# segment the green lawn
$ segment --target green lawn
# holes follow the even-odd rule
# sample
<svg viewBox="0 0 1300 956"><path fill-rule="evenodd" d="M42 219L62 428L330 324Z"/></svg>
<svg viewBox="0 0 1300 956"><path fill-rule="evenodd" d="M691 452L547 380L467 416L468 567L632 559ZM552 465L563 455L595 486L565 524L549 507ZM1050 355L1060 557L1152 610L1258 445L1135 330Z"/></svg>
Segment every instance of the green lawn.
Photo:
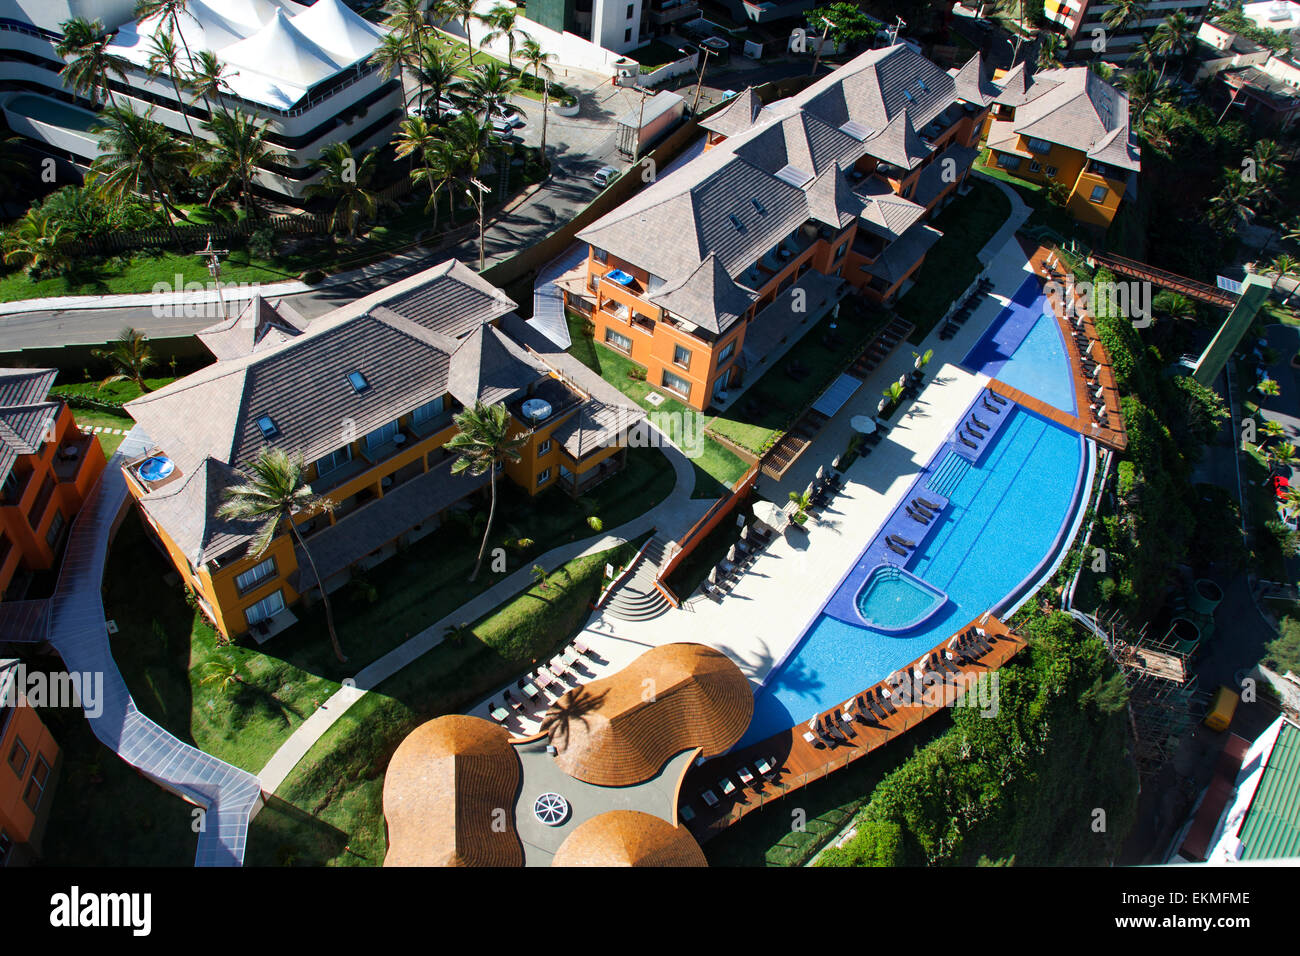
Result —
<svg viewBox="0 0 1300 956"><path fill-rule="evenodd" d="M103 384L88 381L77 383L57 385L51 390L52 396L65 398L78 397L121 405L140 396L141 390L136 383L129 381L120 381ZM96 426L129 432L135 423L129 416L104 409L73 406L72 412L78 425L92 428ZM101 433L97 435L106 457L111 457L126 436ZM156 378L146 378L145 382L153 391L173 382L175 376Z"/></svg>
<svg viewBox="0 0 1300 956"><path fill-rule="evenodd" d="M1003 224L1011 211L1009 202L996 186L975 179L969 195L957 198L939 214L933 225L945 234L927 254L924 263L914 277L914 285L898 302L896 313L916 327L908 340L918 344L937 323L954 300L972 283L983 267L976 254Z"/></svg>
<svg viewBox="0 0 1300 956"><path fill-rule="evenodd" d="M584 625L603 582L606 562L620 567L633 556L645 537L614 549L574 560L548 577L545 590L536 585L474 623L473 636L458 644L442 643L364 697L337 721L297 766L254 821L249 836L248 862L253 865L381 865L386 848L382 803L383 776L395 747L419 724L440 715L459 712L561 648Z"/></svg>
<svg viewBox="0 0 1300 956"><path fill-rule="evenodd" d="M463 40L442 32L435 32L434 39L444 54L452 54L459 62L458 74L462 76L467 75L471 69L469 61L469 47ZM518 65L508 65L506 61L479 49L486 28L481 24L473 24L471 28L475 46L474 57L474 67L488 62L517 74L521 71ZM530 70L526 86L522 83L514 90L518 95L541 102L543 98L541 86L534 81ZM569 95L568 90L559 84L550 82L550 98L552 102ZM520 53L516 47L516 56Z"/></svg>
<svg viewBox="0 0 1300 956"><path fill-rule="evenodd" d="M127 433L135 425L134 421L126 416L121 416L98 410L77 408L73 410L74 419L79 426L92 428L98 426L108 429L116 429ZM100 432L97 437L107 459L111 457L126 436Z"/></svg>

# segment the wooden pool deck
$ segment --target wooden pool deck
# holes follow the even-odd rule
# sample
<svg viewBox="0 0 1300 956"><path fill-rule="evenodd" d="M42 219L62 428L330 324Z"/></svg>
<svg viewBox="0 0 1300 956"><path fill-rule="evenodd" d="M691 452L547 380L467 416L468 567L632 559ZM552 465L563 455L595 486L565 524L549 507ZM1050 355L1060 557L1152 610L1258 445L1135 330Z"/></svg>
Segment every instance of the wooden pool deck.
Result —
<svg viewBox="0 0 1300 956"><path fill-rule="evenodd" d="M752 812L876 751L935 714L956 703L956 684L927 683L917 702L899 704L895 713L871 726L856 720L851 726L855 736L834 746L805 741L806 724L802 723L748 747L718 757L691 768L684 780L679 804L695 815L686 825L702 843ZM993 644L988 655L959 667L974 699L980 676L996 671L1024 647L1027 642L993 615L985 615L962 628L958 634L978 625ZM911 674L935 652L946 648L951 636L898 672ZM765 782L759 774L756 763L765 758L773 768ZM707 790L720 799L715 807L708 807L702 796ZM751 784L744 785L738 771L745 769L754 776ZM818 721L835 710L845 710L844 702L816 717ZM729 780L735 790L724 793L723 780ZM865 690L895 686L882 681ZM900 700L900 692L893 688L894 700ZM973 699L969 706L980 706Z"/></svg>

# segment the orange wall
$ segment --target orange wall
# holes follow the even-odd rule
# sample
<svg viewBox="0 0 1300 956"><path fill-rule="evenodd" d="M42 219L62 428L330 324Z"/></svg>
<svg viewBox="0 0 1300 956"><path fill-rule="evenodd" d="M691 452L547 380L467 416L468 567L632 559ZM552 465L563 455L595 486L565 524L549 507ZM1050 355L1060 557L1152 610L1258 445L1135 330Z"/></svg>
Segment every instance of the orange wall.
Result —
<svg viewBox="0 0 1300 956"><path fill-rule="evenodd" d="M14 503L0 507L0 530L9 544L9 553L0 566L0 595L7 588L20 565L34 571L54 567L57 548L61 547L72 521L107 462L98 439L81 433L68 406L63 405L55 421L53 439L46 441L37 453L18 456L12 472L20 477L21 497ZM63 515L64 529L52 547L46 539L58 512ZM62 447L75 444L80 450L76 462L61 462L57 456ZM53 482L53 492L37 514L31 513L48 479Z"/></svg>
<svg viewBox="0 0 1300 956"><path fill-rule="evenodd" d="M8 724L0 740L0 826L16 844L31 843L38 852L44 823L52 800L60 750L34 708L27 705L20 694L18 705L8 708ZM23 799L37 765L39 755L49 766L43 795L34 812ZM9 761L19 740L29 753L21 774L16 774ZM0 724L4 721L4 711L0 711Z"/></svg>

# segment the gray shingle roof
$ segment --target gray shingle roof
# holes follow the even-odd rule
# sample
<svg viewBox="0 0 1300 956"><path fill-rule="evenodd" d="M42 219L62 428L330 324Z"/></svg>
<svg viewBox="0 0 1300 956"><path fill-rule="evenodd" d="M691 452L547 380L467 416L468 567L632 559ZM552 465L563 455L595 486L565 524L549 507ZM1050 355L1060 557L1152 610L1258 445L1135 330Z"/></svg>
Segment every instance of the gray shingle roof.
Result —
<svg viewBox="0 0 1300 956"><path fill-rule="evenodd" d="M508 399L549 373L547 367L531 356L520 346L494 327L481 326L466 338L452 356L447 389L459 402L468 407L479 401L490 405Z"/></svg>
<svg viewBox="0 0 1300 956"><path fill-rule="evenodd" d="M925 214L925 207L894 192L884 183L874 178L869 178L855 189L855 195L865 203L860 217L859 228L887 239L897 239Z"/></svg>
<svg viewBox="0 0 1300 956"><path fill-rule="evenodd" d="M1083 151L1091 158L1133 171L1140 167L1140 153L1129 125L1128 97L1085 67L1072 67L1047 71L1035 75L1016 111L1012 125L1015 133Z"/></svg>
<svg viewBox="0 0 1300 956"><path fill-rule="evenodd" d="M730 277L715 254L710 254L698 267L683 280L669 284L650 297L650 301L666 310L674 316L717 334L724 332L746 313L756 297L742 288Z"/></svg>
<svg viewBox="0 0 1300 956"><path fill-rule="evenodd" d="M812 219L830 226L837 231L846 228L856 216L860 216L867 202L854 193L842 168L835 166L818 176L809 186L806 192L809 214Z"/></svg>
<svg viewBox="0 0 1300 956"><path fill-rule="evenodd" d="M127 404L127 410L179 469L180 476L146 495L144 506L197 564L219 554L248 536L211 518L233 470L247 466L265 445L274 444L311 462L451 391L452 356L464 347L452 334L462 330L472 344L459 363L462 384L472 378L467 370L471 355L483 355L482 341L488 340L489 371L475 384L491 396L494 380L510 366L501 356L511 354L496 332L480 333L483 322L496 317L511 301L462 265L452 261L403 280L312 322L303 334L217 363ZM257 420L269 416L277 433L269 440ZM350 372L360 372L367 384L359 393L349 381ZM396 301L406 310L400 313L391 307ZM384 295L397 293L385 306Z"/></svg>
<svg viewBox="0 0 1300 956"><path fill-rule="evenodd" d="M19 455L36 453L62 407L61 401L46 401L58 373L53 369L0 369L0 481L7 479Z"/></svg>
<svg viewBox="0 0 1300 956"><path fill-rule="evenodd" d="M196 335L218 360L238 357L260 349L272 347L302 334L307 329L307 320L284 300L269 301L256 293L236 315L199 331Z"/></svg>
<svg viewBox="0 0 1300 956"><path fill-rule="evenodd" d="M931 148L922 141L911 121L909 111L904 109L876 136L867 142L867 152L883 161L907 170L915 169L931 152Z"/></svg>
<svg viewBox="0 0 1300 956"><path fill-rule="evenodd" d="M755 122L763 105L751 85L733 98L725 107L702 120L700 126L709 131L725 136L732 136L748 130Z"/></svg>
<svg viewBox="0 0 1300 956"><path fill-rule="evenodd" d="M979 152L977 148L964 146L954 141L918 175L913 196L914 201L925 208L946 189L954 183L959 182L973 163Z"/></svg>
<svg viewBox="0 0 1300 956"><path fill-rule="evenodd" d="M982 107L987 106L994 102L1001 91L986 75L981 54L977 52L961 67L953 73L954 80L958 97L967 102L976 104Z"/></svg>
<svg viewBox="0 0 1300 956"><path fill-rule="evenodd" d="M944 233L927 224L918 223L891 245L872 263L862 267L865 271L892 284L902 278L921 256L926 253Z"/></svg>

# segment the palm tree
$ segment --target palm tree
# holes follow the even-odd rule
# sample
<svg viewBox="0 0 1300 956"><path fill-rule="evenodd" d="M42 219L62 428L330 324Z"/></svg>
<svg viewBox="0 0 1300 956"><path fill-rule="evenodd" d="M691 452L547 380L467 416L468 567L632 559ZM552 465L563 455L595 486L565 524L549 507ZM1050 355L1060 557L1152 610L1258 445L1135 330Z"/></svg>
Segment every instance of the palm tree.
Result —
<svg viewBox="0 0 1300 956"><path fill-rule="evenodd" d="M202 50L195 57L185 81L186 87L195 94L196 100L202 100L208 113L212 114L211 100L215 99L222 110L226 109L223 91L228 88L226 78L229 74L226 65L210 51Z"/></svg>
<svg viewBox="0 0 1300 956"><path fill-rule="evenodd" d="M171 33L158 33L151 38L147 72L150 78L155 78L164 72L169 75L181 114L191 138L196 137L188 115L184 108L184 100L181 95L180 62L180 53L176 46Z"/></svg>
<svg viewBox="0 0 1300 956"><path fill-rule="evenodd" d="M496 473L499 465L507 461L520 461L519 449L527 443L527 435L510 438L511 420L504 404L499 403L489 406L477 400L472 408L455 415L454 421L459 431L443 446L459 455L450 468L453 475L467 472L474 477L489 473L490 507L484 533L475 566L469 580L474 581L477 577L486 552L496 505Z"/></svg>
<svg viewBox="0 0 1300 956"><path fill-rule="evenodd" d="M1112 0L1113 5L1101 16L1104 24L1117 32L1130 23L1141 21L1146 5L1144 0Z"/></svg>
<svg viewBox="0 0 1300 956"><path fill-rule="evenodd" d="M507 65L513 66L515 47L520 40L529 38L528 34L516 28L518 13L516 7L499 4L484 15L484 21L492 29L481 42L488 43L502 37L507 41L508 51Z"/></svg>
<svg viewBox="0 0 1300 956"><path fill-rule="evenodd" d="M442 141L438 131L421 117L412 117L402 122L392 140L397 158L410 158L413 167L412 181L419 179L428 183L430 179L427 170L429 157L437 142ZM414 171L414 167L417 157L424 172L423 176L417 177Z"/></svg>
<svg viewBox="0 0 1300 956"><path fill-rule="evenodd" d="M1040 38L1040 43L1037 60L1038 69L1054 69L1062 66L1060 55L1064 47L1064 42L1060 34L1050 33L1043 33Z"/></svg>
<svg viewBox="0 0 1300 956"><path fill-rule="evenodd" d="M516 87L516 83L504 68L495 64L483 64L474 68L469 75L457 81L455 85L457 90L472 107L477 112L490 124L491 119L503 114L510 95Z"/></svg>
<svg viewBox="0 0 1300 956"><path fill-rule="evenodd" d="M385 25L403 36L409 48L414 51L421 46L428 28L427 7L425 0L392 0L388 8L389 16Z"/></svg>
<svg viewBox="0 0 1300 956"><path fill-rule="evenodd" d="M1272 444L1266 452L1270 465L1270 471L1293 466L1297 460L1297 447L1289 442L1283 441Z"/></svg>
<svg viewBox="0 0 1300 956"><path fill-rule="evenodd" d="M377 150L370 150L359 159L354 157L351 146L346 142L337 142L326 147L313 168L323 173L318 181L308 186L305 192L308 197L323 197L334 201L331 228L337 232L344 228L349 240L355 240L360 223L365 219L374 217L381 203L379 196L372 186L376 170Z"/></svg>
<svg viewBox="0 0 1300 956"><path fill-rule="evenodd" d="M382 77L387 80L395 75L401 81L407 68L411 65L412 55L406 37L397 31L393 31L386 34L370 56L370 61L377 66ZM407 93L404 97L404 106L409 106L412 96Z"/></svg>
<svg viewBox="0 0 1300 956"><path fill-rule="evenodd" d="M1098 59L1089 62L1088 67L1094 74L1103 80L1109 82L1114 78L1115 68L1113 65Z"/></svg>
<svg viewBox="0 0 1300 956"><path fill-rule="evenodd" d="M437 11L440 16L446 19L459 20L464 27L469 54L468 59L470 66L474 65L474 54L475 50L471 34L470 21L476 19L482 20L475 10L476 0L438 0Z"/></svg>
<svg viewBox="0 0 1300 956"><path fill-rule="evenodd" d="M159 16L169 35L179 35L188 60L192 60L192 55L184 36L179 27L180 17L185 16L197 24L197 20L188 9L188 0L137 0L135 8L135 17L137 21Z"/></svg>
<svg viewBox="0 0 1300 956"><path fill-rule="evenodd" d="M1277 273L1272 286L1275 290L1283 277L1300 277L1300 261L1287 254L1280 254L1274 258L1268 267L1268 271ZM1288 306L1297 289L1294 284L1291 290L1286 296L1283 303Z"/></svg>
<svg viewBox="0 0 1300 956"><path fill-rule="evenodd" d="M1280 395L1281 387L1276 379L1268 378L1263 378L1256 386L1256 390L1262 395L1273 397Z"/></svg>
<svg viewBox="0 0 1300 956"><path fill-rule="evenodd" d="M1251 202L1250 189L1237 170L1229 168L1225 171L1224 184L1219 194L1210 199L1210 221L1220 229L1234 231L1241 225L1249 222L1256 213Z"/></svg>
<svg viewBox="0 0 1300 956"><path fill-rule="evenodd" d="M197 172L210 176L217 180L217 184L209 198L208 205L220 194L237 189L246 213L252 218L258 218L260 214L252 189L252 182L259 169L273 153L266 141L268 126L266 122L236 109L233 113L222 110L202 125L216 138L209 146L207 155L195 167Z"/></svg>
<svg viewBox="0 0 1300 956"><path fill-rule="evenodd" d="M101 20L88 20L82 17L75 17L60 24L64 39L56 45L56 53L67 62L59 72L66 85L76 93L87 95L93 105L99 106L101 93L109 104L116 104L110 85L110 73L125 82L127 63L122 57L106 52L109 39Z"/></svg>
<svg viewBox="0 0 1300 956"><path fill-rule="evenodd" d="M456 67L450 54L444 53L440 45L433 38L427 38L420 48L418 60L414 72L418 85L419 103L422 111L427 102L432 102L434 119L441 119L442 112L441 101L445 93L454 83L457 76Z"/></svg>
<svg viewBox="0 0 1300 956"><path fill-rule="evenodd" d="M1265 441L1272 439L1275 440L1286 436L1286 429L1281 423L1273 419L1264 419L1261 429L1263 433L1263 438L1259 444L1263 445Z"/></svg>
<svg viewBox="0 0 1300 956"><path fill-rule="evenodd" d="M790 501L795 503L796 509L790 520L797 524L802 524L807 518L807 511L812 503L812 496L808 490L801 492L793 491L789 492L788 497Z"/></svg>
<svg viewBox="0 0 1300 956"><path fill-rule="evenodd" d="M48 270L57 270L68 264L68 257L60 248L64 235L63 225L51 216L36 209L29 209L27 213L5 232L0 239L0 249L5 264L21 266L30 277Z"/></svg>
<svg viewBox="0 0 1300 956"><path fill-rule="evenodd" d="M1182 60L1191 49L1195 41L1196 29L1191 20L1183 12L1177 12L1165 18L1152 34L1151 41L1154 48L1161 56L1162 60L1160 75L1162 79L1168 59Z"/></svg>
<svg viewBox="0 0 1300 956"><path fill-rule="evenodd" d="M521 45L520 57L523 62L523 74L525 77L530 67L543 87L542 124L540 147L540 154L544 165L548 165L546 151L549 98L549 86L554 73L548 62L555 59L555 54L545 52L534 38L527 37Z"/></svg>
<svg viewBox="0 0 1300 956"><path fill-rule="evenodd" d="M442 139L436 139L423 154L423 165L413 173L412 178L415 183L424 183L431 192L424 211L433 213L432 230L436 234L438 229L439 209L438 198L441 192L448 190L456 182L460 169L461 157L454 145ZM454 220L454 204L452 210Z"/></svg>
<svg viewBox="0 0 1300 956"><path fill-rule="evenodd" d="M283 522L287 525L296 545L300 548L318 585L325 612L327 628L335 656L342 663L348 662L339 642L325 582L320 577L311 554L294 520L294 515L308 516L332 510L335 504L327 497L316 495L304 478L305 469L301 456L292 459L284 450L266 445L246 471L239 472L244 483L223 489L223 502L216 513L220 517L246 521L258 521L259 525L249 550L254 559L266 554Z"/></svg>
<svg viewBox="0 0 1300 956"><path fill-rule="evenodd" d="M1168 87L1163 84L1155 71L1144 69L1119 77L1118 86L1128 95L1130 112L1139 127L1147 111L1168 99Z"/></svg>
<svg viewBox="0 0 1300 956"><path fill-rule="evenodd" d="M237 684L246 683L240 671L238 663L228 656L224 655L209 660L203 665L204 677L199 681L200 685L205 685L215 683L219 691L224 693Z"/></svg>
<svg viewBox="0 0 1300 956"><path fill-rule="evenodd" d="M1153 305L1156 312L1161 316L1175 320L1190 320L1196 317L1196 309L1192 300L1184 295L1171 292L1163 292L1157 295Z"/></svg>
<svg viewBox="0 0 1300 956"><path fill-rule="evenodd" d="M1147 69L1154 69L1154 65L1163 59L1149 38L1143 37L1134 47L1128 58L1129 62L1137 62Z"/></svg>
<svg viewBox="0 0 1300 956"><path fill-rule="evenodd" d="M123 329L118 338L106 349L92 349L91 354L96 358L107 360L116 369L115 373L102 380L100 387L114 382L125 381L135 382L143 394L151 391L144 378L145 371L157 364L148 345L148 336L128 326Z"/></svg>
<svg viewBox="0 0 1300 956"><path fill-rule="evenodd" d="M166 128L152 119L153 111L140 116L128 107L109 106L90 130L100 136L99 155L91 165L87 181L108 196L119 200L134 194L147 195L163 207L176 244L180 245L180 235L175 231L174 216L188 220L184 213L173 204L168 193L168 187L185 175L193 152Z"/></svg>

